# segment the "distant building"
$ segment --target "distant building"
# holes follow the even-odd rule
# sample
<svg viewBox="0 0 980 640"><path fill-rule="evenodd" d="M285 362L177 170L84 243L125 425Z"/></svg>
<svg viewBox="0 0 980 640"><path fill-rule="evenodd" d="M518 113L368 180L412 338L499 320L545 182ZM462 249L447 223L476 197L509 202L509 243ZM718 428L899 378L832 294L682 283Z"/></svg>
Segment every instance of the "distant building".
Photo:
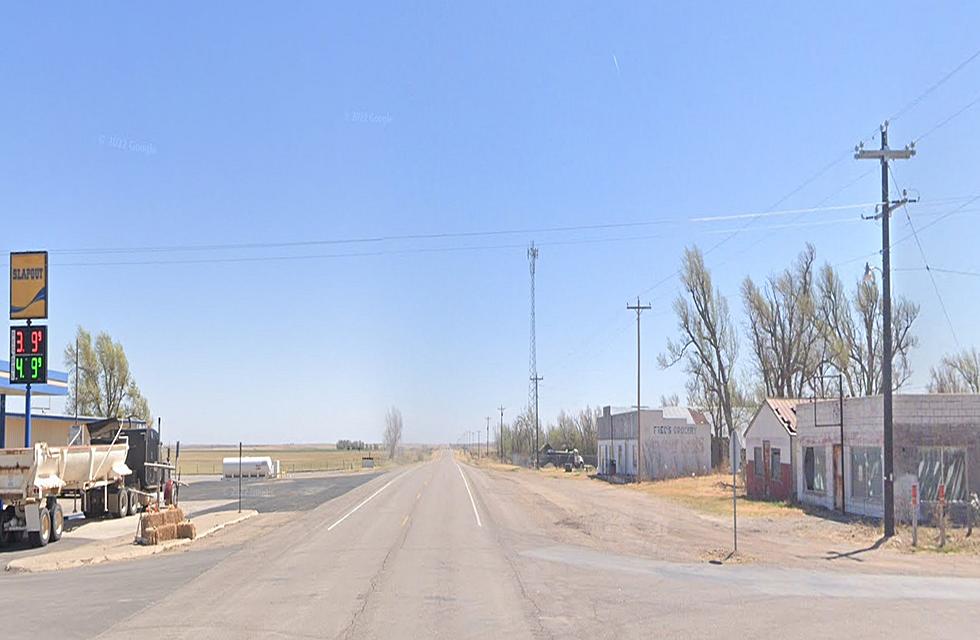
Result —
<svg viewBox="0 0 980 640"><path fill-rule="evenodd" d="M802 401L795 399L784 399L768 398L758 409L744 432L744 443L746 455L745 468L747 496L754 499L791 500L795 494L795 461L793 452L796 438L797 420L796 406Z"/></svg>
<svg viewBox="0 0 980 640"><path fill-rule="evenodd" d="M671 478L686 475L709 473L711 466L711 427L702 412L682 407L666 407L659 409L645 409L641 411L641 425L643 465L641 470L644 480ZM637 411L628 409L614 410L609 406L605 406L598 420L598 474L609 476L635 478L638 466L636 429Z"/></svg>
<svg viewBox="0 0 980 640"><path fill-rule="evenodd" d="M883 516L884 473L883 468L883 397L844 398L842 422L839 400L835 399L797 405L796 479L798 499L803 503L879 518ZM911 517L911 486L918 483L921 502L920 517L927 518L932 504L938 499L939 484L943 484L954 518L965 515L965 502L971 493L980 491L980 395L952 394L902 395L894 395L893 408L895 498L896 517L904 521ZM843 425L843 443L841 439L841 421Z"/></svg>

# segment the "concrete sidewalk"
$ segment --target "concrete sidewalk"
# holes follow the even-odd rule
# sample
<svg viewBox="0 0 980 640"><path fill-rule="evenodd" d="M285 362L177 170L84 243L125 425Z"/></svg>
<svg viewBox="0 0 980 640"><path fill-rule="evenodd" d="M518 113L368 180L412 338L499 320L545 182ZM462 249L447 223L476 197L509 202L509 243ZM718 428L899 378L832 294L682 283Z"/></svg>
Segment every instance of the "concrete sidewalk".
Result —
<svg viewBox="0 0 980 640"><path fill-rule="evenodd" d="M117 521L130 532L112 537L103 537L106 533L120 527L105 528L100 532L101 536L83 544L61 550L53 550L47 553L13 559L5 565L5 570L13 572L35 572L54 571L115 561L143 558L192 543L194 540L182 539L174 540L151 546L143 546L135 543L136 526L137 518L130 518ZM214 512L197 516L191 518L198 528L197 540L203 538L227 526L240 522L258 514L253 510L245 510L240 513L236 510Z"/></svg>

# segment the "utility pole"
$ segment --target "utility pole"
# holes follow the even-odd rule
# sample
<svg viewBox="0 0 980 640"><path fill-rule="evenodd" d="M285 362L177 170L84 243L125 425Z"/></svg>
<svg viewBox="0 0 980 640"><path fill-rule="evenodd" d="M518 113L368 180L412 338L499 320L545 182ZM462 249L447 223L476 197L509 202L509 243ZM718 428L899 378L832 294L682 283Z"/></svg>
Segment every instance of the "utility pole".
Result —
<svg viewBox="0 0 980 640"><path fill-rule="evenodd" d="M490 416L486 416L486 444L485 449L486 455L489 459L489 430Z"/></svg>
<svg viewBox="0 0 980 640"><path fill-rule="evenodd" d="M888 146L888 124L886 120L880 127L880 150L865 150L862 143L855 148L855 159L878 159L881 166L881 213L873 217L882 221L882 262L883 298L882 307L883 325L882 332L883 351L882 374L883 401L884 509L884 537L892 537L895 533L894 482L893 463L893 433L892 334L890 266L890 213L893 208L906 203L908 199L894 203L890 201L888 164L890 160L909 159L915 155L914 142L900 150L891 150Z"/></svg>
<svg viewBox="0 0 980 640"><path fill-rule="evenodd" d="M498 440L499 458L502 463L504 456L503 433L503 417L505 409L506 408L501 405L498 409L500 413L500 424L498 434Z"/></svg>
<svg viewBox="0 0 980 640"><path fill-rule="evenodd" d="M640 323L641 312L652 308L650 304L644 305L641 304L638 296L636 305L631 305L627 303L626 309L636 311L637 335L637 402L636 406L637 410L637 442L636 446L637 464L637 482L641 482L642 476L641 472L642 466L641 429L641 409L640 386L641 378Z"/></svg>
<svg viewBox="0 0 980 640"><path fill-rule="evenodd" d="M535 467L536 469L540 468L539 459L539 433L538 398L538 383L543 380L543 377L535 376L532 380L534 388L534 404L535 426L535 434L534 438L535 446Z"/></svg>

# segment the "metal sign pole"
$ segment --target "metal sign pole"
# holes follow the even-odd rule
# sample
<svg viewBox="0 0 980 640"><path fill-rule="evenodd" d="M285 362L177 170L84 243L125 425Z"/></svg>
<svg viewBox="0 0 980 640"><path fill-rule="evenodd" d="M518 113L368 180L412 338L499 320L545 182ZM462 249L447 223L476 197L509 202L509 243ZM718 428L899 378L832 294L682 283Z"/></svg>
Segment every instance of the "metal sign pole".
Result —
<svg viewBox="0 0 980 640"><path fill-rule="evenodd" d="M737 491L736 487L738 458L736 454L738 447L738 438L736 434L730 434L730 442L731 446L730 457L732 472L732 486L733 508L733 554L737 554Z"/></svg>
<svg viewBox="0 0 980 640"><path fill-rule="evenodd" d="M31 417L31 385L29 382L26 386L25 395L25 414L24 447L27 448L31 447L31 432L32 428ZM29 318L26 323L29 328L32 323Z"/></svg>
<svg viewBox="0 0 980 640"><path fill-rule="evenodd" d="M241 513L242 507L242 444L240 441L239 452L239 499L238 512Z"/></svg>

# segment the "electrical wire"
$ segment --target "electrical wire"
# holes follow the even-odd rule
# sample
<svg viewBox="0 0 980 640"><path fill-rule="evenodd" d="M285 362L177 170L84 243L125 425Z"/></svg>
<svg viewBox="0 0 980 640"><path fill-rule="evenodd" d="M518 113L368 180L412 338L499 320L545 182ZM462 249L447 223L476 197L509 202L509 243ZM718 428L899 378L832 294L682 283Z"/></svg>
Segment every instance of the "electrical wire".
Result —
<svg viewBox="0 0 980 640"><path fill-rule="evenodd" d="M980 49L978 49L962 61L954 68L900 109L888 119L893 122L897 120L909 111L913 109L928 96L980 56Z"/></svg>
<svg viewBox="0 0 980 640"><path fill-rule="evenodd" d="M957 348L960 349L960 343L945 302L931 269L923 247L909 212L906 200L903 197L902 208L916 244L921 258L926 270L929 274L930 279L944 315L949 329ZM900 191L898 181L893 171L891 163L886 163L885 165L889 173L896 188ZM883 224L887 224L888 220L883 220Z"/></svg>

